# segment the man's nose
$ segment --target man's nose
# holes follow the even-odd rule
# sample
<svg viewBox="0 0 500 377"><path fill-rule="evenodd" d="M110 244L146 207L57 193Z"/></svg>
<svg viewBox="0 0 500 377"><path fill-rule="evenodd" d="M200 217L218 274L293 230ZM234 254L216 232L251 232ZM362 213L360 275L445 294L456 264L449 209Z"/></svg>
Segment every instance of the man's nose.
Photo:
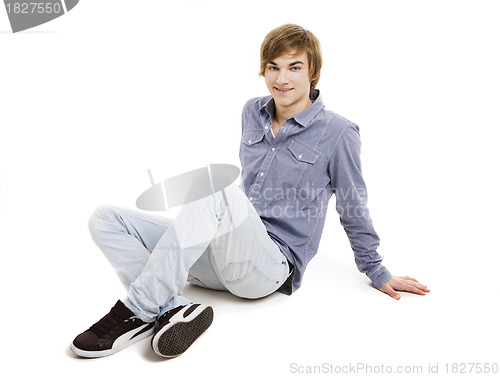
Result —
<svg viewBox="0 0 500 377"><path fill-rule="evenodd" d="M281 69L278 76L277 81L277 83L282 84L286 84L287 82L287 70L285 69Z"/></svg>

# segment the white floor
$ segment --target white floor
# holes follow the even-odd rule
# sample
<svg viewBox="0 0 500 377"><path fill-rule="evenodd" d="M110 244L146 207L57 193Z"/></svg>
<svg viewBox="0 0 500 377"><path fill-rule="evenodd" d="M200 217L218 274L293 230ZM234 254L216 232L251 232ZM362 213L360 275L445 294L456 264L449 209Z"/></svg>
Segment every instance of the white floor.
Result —
<svg viewBox="0 0 500 377"><path fill-rule="evenodd" d="M482 247L477 249L472 260L458 254L456 260L448 260L449 253L438 256L440 246L436 240L425 239L419 246L386 256L386 264L395 273L414 275L431 288L432 292L424 297L404 293L398 302L375 290L366 278L356 270L340 227L332 217L318 256L310 264L302 287L291 297L278 294L256 301L243 300L224 292L216 292L188 285L184 293L194 301L212 305L215 311L213 326L182 356L173 360L164 360L154 354L147 339L115 355L102 359L88 360L75 357L68 347L73 338L103 316L124 292L107 261L86 237L86 231L72 243L50 247L29 237L22 241L28 248L19 249L18 253L40 253L33 257L9 258L10 263L1 266L7 273L3 291L3 304L4 342L2 346L3 369L13 367L20 372L34 373L41 371L75 376L102 375L119 371L128 375L165 373L169 375L209 373L221 376L285 376L313 370L325 374L340 370L345 373L357 368L358 373L402 367L410 369L411 375L426 372L431 365L442 373L454 363L498 363L499 315L498 294L500 289L496 281L495 268L487 263L487 254ZM489 261L499 262L497 256Z"/></svg>

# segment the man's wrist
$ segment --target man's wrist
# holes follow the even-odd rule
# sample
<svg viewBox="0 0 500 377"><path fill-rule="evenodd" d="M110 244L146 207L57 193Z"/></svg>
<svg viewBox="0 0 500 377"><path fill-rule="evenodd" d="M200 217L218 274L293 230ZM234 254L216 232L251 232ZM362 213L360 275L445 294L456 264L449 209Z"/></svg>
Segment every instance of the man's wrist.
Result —
<svg viewBox="0 0 500 377"><path fill-rule="evenodd" d="M391 273L381 264L375 269L375 270L369 273L367 273L367 275L371 280L374 285L377 289L380 289L382 285L383 285L389 281L392 277Z"/></svg>

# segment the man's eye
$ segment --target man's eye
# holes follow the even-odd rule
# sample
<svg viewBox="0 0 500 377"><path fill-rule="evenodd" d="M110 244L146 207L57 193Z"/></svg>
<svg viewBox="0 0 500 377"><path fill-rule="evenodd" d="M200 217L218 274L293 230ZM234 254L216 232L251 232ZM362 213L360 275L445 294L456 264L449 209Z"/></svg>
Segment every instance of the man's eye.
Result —
<svg viewBox="0 0 500 377"><path fill-rule="evenodd" d="M268 69L271 70L278 70L278 68L274 66L269 66Z"/></svg>
<svg viewBox="0 0 500 377"><path fill-rule="evenodd" d="M294 67L296 66L290 68L292 69L290 70L295 71L299 71L300 69L300 67Z"/></svg>

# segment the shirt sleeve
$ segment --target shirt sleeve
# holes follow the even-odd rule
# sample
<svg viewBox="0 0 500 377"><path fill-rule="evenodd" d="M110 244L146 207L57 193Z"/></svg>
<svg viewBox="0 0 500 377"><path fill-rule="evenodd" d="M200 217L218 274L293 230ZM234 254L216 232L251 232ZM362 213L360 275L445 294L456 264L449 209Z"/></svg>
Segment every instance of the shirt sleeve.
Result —
<svg viewBox="0 0 500 377"><path fill-rule="evenodd" d="M335 145L329 167L333 191L336 197L336 209L340 216L340 221L346 232L353 250L357 267L360 272L364 273L370 278L377 290L392 277L390 273L382 264L382 256L378 254L377 250L380 240L373 226L367 205L367 193L365 183L362 176L360 155L361 147L359 128L356 124L350 123L345 129Z"/></svg>

